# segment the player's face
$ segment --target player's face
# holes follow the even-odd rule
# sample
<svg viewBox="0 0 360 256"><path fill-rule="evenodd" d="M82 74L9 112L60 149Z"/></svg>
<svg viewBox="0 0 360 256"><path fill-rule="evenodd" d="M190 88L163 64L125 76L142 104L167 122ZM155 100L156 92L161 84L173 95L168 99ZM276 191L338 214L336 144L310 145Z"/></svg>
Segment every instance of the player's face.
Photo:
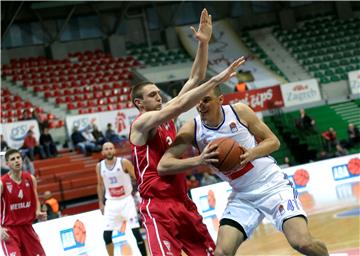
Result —
<svg viewBox="0 0 360 256"><path fill-rule="evenodd" d="M11 170L18 171L20 171L22 168L22 158L20 154L18 153L14 153L10 155L8 160L7 163L7 164Z"/></svg>
<svg viewBox="0 0 360 256"><path fill-rule="evenodd" d="M114 158L115 154L115 149L113 144L107 144L107 143L103 145L102 153L103 157L109 160L112 160Z"/></svg>
<svg viewBox="0 0 360 256"><path fill-rule="evenodd" d="M220 118L220 113L221 109L220 107L222 104L223 100L223 96L217 96L212 92L211 92L201 99L201 101L196 105L197 110L200 115L201 119L206 123L207 122L216 122L216 119Z"/></svg>
<svg viewBox="0 0 360 256"><path fill-rule="evenodd" d="M143 99L141 99L141 103L144 110L147 111L161 110L162 106L162 99L160 94L160 90L156 85L152 84L145 86L142 90Z"/></svg>

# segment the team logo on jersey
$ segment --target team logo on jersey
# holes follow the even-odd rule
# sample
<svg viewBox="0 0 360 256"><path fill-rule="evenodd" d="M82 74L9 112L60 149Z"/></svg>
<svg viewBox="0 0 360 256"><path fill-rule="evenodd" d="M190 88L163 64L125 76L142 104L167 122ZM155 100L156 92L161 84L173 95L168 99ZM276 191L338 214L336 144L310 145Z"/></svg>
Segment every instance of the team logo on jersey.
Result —
<svg viewBox="0 0 360 256"><path fill-rule="evenodd" d="M237 126L235 122L231 122L229 125L230 128L232 133L234 133L238 131L238 130Z"/></svg>
<svg viewBox="0 0 360 256"><path fill-rule="evenodd" d="M165 123L164 126L166 130L169 130L170 129L170 125L167 123Z"/></svg>
<svg viewBox="0 0 360 256"><path fill-rule="evenodd" d="M284 206L282 205L279 206L279 211L280 215L283 215L285 212Z"/></svg>
<svg viewBox="0 0 360 256"><path fill-rule="evenodd" d="M18 198L22 199L23 197L23 191L24 190L20 189L18 194Z"/></svg>
<svg viewBox="0 0 360 256"><path fill-rule="evenodd" d="M16 256L16 252L12 252L11 251L10 256Z"/></svg>
<svg viewBox="0 0 360 256"><path fill-rule="evenodd" d="M12 194L12 189L13 187L11 183L6 183L7 188L10 194L11 192Z"/></svg>
<svg viewBox="0 0 360 256"><path fill-rule="evenodd" d="M26 181L25 184L26 187L29 187L30 185L28 181Z"/></svg>
<svg viewBox="0 0 360 256"><path fill-rule="evenodd" d="M171 252L171 245L169 241L165 240L163 240L163 242L167 249L170 253L167 253L167 255L173 255Z"/></svg>

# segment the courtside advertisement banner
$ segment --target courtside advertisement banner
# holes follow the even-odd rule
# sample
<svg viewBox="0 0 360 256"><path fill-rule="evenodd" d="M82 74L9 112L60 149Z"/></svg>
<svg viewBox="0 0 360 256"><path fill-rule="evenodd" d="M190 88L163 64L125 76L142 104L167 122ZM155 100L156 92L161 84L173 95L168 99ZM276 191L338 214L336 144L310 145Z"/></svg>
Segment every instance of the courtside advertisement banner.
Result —
<svg viewBox="0 0 360 256"><path fill-rule="evenodd" d="M340 208L352 205L360 200L360 154L355 154L347 156L340 157L283 169L282 170L299 193L299 197L307 214L314 214L325 209L331 209L335 200L339 203L335 207ZM195 188L190 191L192 199L197 206L198 211L202 216L212 238L216 241L219 222L226 206L228 197L233 190L227 182L222 182L216 184Z"/></svg>
<svg viewBox="0 0 360 256"><path fill-rule="evenodd" d="M316 79L309 79L311 80L307 80L295 82L284 84L281 85L282 96L283 96L285 107L287 107L299 105L313 102L320 101L321 100L321 96L318 83Z"/></svg>
<svg viewBox="0 0 360 256"><path fill-rule="evenodd" d="M209 43L209 55L208 60L209 64L209 68L218 73L225 69L227 67L236 59L242 56L246 57L247 60L245 64L241 66L237 77L232 78L231 82L235 85L239 82L239 79L247 84L249 89L261 88L280 84L286 82L285 80L274 73L252 54L250 50L244 45L239 36L233 29L227 20L213 22L212 37ZM195 57L198 44L198 41L194 38L193 33L189 28L189 24L185 26L177 27L176 30L183 45L190 54ZM195 28L198 24L194 24Z"/></svg>
<svg viewBox="0 0 360 256"><path fill-rule="evenodd" d="M130 127L131 123L136 117L139 113L136 108L129 108L127 109L119 110L88 114L68 116L66 118L66 127L68 135L71 136L74 126L78 127L79 131L82 131L89 127L92 127L92 124L96 124L99 130L100 130L104 133L106 132L108 122L112 124L112 128L118 135L122 135L127 137L130 131Z"/></svg>
<svg viewBox="0 0 360 256"><path fill-rule="evenodd" d="M105 244L103 238L103 216L99 210L89 212L65 217L35 224L33 226L40 239L42 245L45 251L47 256L78 256L83 255L92 256L107 255ZM113 240L117 253L114 255L128 255L141 256L141 255L137 247L136 241L128 224L122 227L119 227L119 230L113 232ZM123 228L125 232L120 231Z"/></svg>
<svg viewBox="0 0 360 256"><path fill-rule="evenodd" d="M4 140L8 143L8 147L18 149L22 146L27 133L30 130L32 130L37 141L39 142L40 133L37 121L35 120L27 120L29 121L24 121L9 123L5 123L0 125L1 129L0 130L4 137Z"/></svg>
<svg viewBox="0 0 360 256"><path fill-rule="evenodd" d="M265 88L250 90L242 93L238 92L224 95L224 104L234 104L238 102L242 102L252 108L256 112L273 109L276 108L280 108L284 106L284 103L280 87L279 85Z"/></svg>
<svg viewBox="0 0 360 256"><path fill-rule="evenodd" d="M360 93L360 70L356 70L358 71L353 71L348 73L349 81L350 88L351 94L355 94L359 95Z"/></svg>

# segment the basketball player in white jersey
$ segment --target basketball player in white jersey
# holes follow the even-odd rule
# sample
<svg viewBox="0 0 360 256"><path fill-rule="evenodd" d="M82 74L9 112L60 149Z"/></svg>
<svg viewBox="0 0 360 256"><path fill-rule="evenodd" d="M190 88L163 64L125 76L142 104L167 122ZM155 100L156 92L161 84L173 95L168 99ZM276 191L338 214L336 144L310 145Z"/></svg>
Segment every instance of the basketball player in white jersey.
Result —
<svg viewBox="0 0 360 256"><path fill-rule="evenodd" d="M115 147L111 142L103 143L102 150L102 154L105 159L97 164L96 169L98 182L97 186L97 190L99 201L99 207L105 218L105 226L103 235L107 250L109 255L112 256L114 252L114 247L112 241L112 234L113 230L120 229L124 221L130 226L137 241L137 244L142 255L146 255L146 248L140 232L140 226L134 199L132 195L132 184L130 174L134 179L134 168L132 164L129 160L115 156ZM104 205L104 192L106 201Z"/></svg>
<svg viewBox="0 0 360 256"><path fill-rule="evenodd" d="M174 174L199 165L209 165L218 161L217 158L216 145L207 146L209 142L222 137L232 137L246 150L239 160L239 166L226 174L215 170L216 174L232 186L232 193L229 197L228 203L221 220L217 239L215 255L234 255L243 241L250 237L256 228L260 224L264 217L268 218L278 230L283 232L291 246L298 251L307 255L329 255L326 246L312 237L308 230L306 214L303 210L296 191L290 182L269 154L278 149L280 144L277 138L266 125L256 115L249 107L242 103L222 106L223 98L219 88L215 88L204 97L197 106L199 114L195 119L187 122L180 130L174 142L162 158L158 166L159 175ZM185 159L180 158L190 145L197 147L201 153L201 155Z"/></svg>

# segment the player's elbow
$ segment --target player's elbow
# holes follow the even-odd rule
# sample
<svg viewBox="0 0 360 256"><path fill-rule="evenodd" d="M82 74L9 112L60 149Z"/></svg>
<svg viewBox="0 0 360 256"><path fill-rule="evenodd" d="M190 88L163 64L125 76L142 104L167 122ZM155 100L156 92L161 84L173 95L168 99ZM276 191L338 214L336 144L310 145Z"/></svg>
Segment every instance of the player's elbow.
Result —
<svg viewBox="0 0 360 256"><path fill-rule="evenodd" d="M281 144L278 138L276 137L274 137L273 141L274 149L275 151L279 149Z"/></svg>
<svg viewBox="0 0 360 256"><path fill-rule="evenodd" d="M167 172L168 169L165 161L161 160L158 165L157 168L157 169L159 176L164 176L168 173Z"/></svg>

